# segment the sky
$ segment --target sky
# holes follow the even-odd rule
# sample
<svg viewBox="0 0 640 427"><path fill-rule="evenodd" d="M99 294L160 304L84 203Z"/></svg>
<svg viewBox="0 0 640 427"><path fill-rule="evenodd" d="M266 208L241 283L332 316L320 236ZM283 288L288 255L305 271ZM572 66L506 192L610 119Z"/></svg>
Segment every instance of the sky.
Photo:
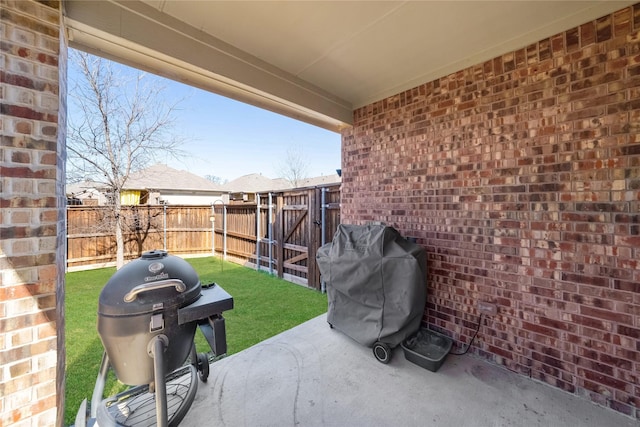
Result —
<svg viewBox="0 0 640 427"><path fill-rule="evenodd" d="M307 163L307 178L333 174L341 167L340 134L265 110L164 78L149 75L145 77L160 79L165 87L164 95L170 105L181 99L175 118L174 134L184 138L185 144L180 148L186 155L178 160L168 157L163 162L170 167L187 171L203 177L209 175L219 177L223 183L247 174L258 173L270 178L278 178L283 167L284 159L289 151L294 151ZM120 72L138 74L138 70L116 64ZM70 63L68 79L73 80L75 71ZM69 114L79 114L70 106Z"/></svg>
<svg viewBox="0 0 640 427"><path fill-rule="evenodd" d="M339 134L278 114L176 82L166 81L169 95L188 96L181 104L182 110L178 112L177 122L188 142L181 148L191 154L180 162L171 159L166 163L173 168L188 170L200 176L213 175L228 180L252 173L260 173L270 178L277 178L288 151L295 150L306 160L308 168L308 177L334 174L341 167L340 156L341 138Z"/></svg>

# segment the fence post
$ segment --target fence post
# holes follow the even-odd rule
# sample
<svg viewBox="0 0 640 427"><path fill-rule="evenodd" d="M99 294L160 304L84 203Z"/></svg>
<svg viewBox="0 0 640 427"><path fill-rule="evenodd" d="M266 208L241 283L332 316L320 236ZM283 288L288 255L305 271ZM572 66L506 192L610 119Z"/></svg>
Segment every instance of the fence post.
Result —
<svg viewBox="0 0 640 427"><path fill-rule="evenodd" d="M256 192L256 270L260 272L260 267L261 263L260 259L260 255L261 250L260 245L261 240L260 236L261 216L261 207L260 205L261 201L260 194Z"/></svg>
<svg viewBox="0 0 640 427"><path fill-rule="evenodd" d="M326 212L327 208L326 199L327 188L323 187L321 190L321 246L324 246L326 242ZM322 293L326 293L326 282L320 277L320 289Z"/></svg>
<svg viewBox="0 0 640 427"><path fill-rule="evenodd" d="M216 202L218 202L223 208L224 210L224 201L217 199L219 200L215 200L212 204L212 219L213 217L212 226L212 231L213 233L212 240L213 256L215 256L215 234L216 230L215 225L216 221L215 219L217 214L216 213ZM223 216L222 221L222 225L224 228L224 213L222 210L221 213Z"/></svg>
<svg viewBox="0 0 640 427"><path fill-rule="evenodd" d="M166 252L167 248L167 206L165 203L163 206L163 248Z"/></svg>
<svg viewBox="0 0 640 427"><path fill-rule="evenodd" d="M317 270L316 265L316 255L318 243L318 227L316 223L318 203L318 199L317 188L308 189L307 212L308 235L307 238L308 243L307 248L307 286L317 289L318 285L316 275Z"/></svg>
<svg viewBox="0 0 640 427"><path fill-rule="evenodd" d="M273 215L273 196L270 191L268 194L268 234L269 244L268 248L269 256L269 274L273 275Z"/></svg>
<svg viewBox="0 0 640 427"><path fill-rule="evenodd" d="M276 210L277 208L276 217L277 248L276 252L277 272L278 277L283 278L284 274L284 216L284 212L283 208L284 200L282 194L277 195Z"/></svg>
<svg viewBox="0 0 640 427"><path fill-rule="evenodd" d="M225 203L223 206L223 258L226 262L227 258L227 206Z"/></svg>

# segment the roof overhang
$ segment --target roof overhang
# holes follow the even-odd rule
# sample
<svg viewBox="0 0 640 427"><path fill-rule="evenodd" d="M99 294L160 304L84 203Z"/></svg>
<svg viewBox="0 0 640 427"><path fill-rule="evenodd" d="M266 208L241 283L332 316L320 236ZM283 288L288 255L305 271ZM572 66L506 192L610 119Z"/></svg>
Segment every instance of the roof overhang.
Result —
<svg viewBox="0 0 640 427"><path fill-rule="evenodd" d="M120 2L104 1L65 1L65 12L70 46L193 86L322 127L337 131L352 122L352 108L349 103L239 50L207 34L170 17L143 3L135 1Z"/></svg>
<svg viewBox="0 0 640 427"><path fill-rule="evenodd" d="M536 42L586 22L592 21L634 3L630 1L597 0L589 1L284 1L253 2L241 1L104 0L98 1L64 0L65 21L69 34L70 46L102 56L206 90L336 131L352 123L354 109Z"/></svg>

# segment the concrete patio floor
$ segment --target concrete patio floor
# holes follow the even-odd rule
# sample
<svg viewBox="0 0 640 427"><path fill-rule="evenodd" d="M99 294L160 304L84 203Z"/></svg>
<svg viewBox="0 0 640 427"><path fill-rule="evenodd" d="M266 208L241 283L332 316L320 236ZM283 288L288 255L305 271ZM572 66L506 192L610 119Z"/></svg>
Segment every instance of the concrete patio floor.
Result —
<svg viewBox="0 0 640 427"><path fill-rule="evenodd" d="M397 347L389 364L383 365L375 359L370 348L363 347L338 331L329 329L325 314L246 350L211 364L211 376L206 384L200 383L195 402L181 425L188 426L304 426L530 426L639 427L635 420L549 386L518 375L468 355L462 356L449 355L442 367L435 374L406 360L401 348Z"/></svg>

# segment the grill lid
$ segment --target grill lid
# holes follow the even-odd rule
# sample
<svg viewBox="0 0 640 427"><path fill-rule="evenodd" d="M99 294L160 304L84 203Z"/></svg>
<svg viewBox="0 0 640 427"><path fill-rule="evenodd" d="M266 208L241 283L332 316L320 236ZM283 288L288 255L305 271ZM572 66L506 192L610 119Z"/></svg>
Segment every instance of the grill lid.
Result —
<svg viewBox="0 0 640 427"><path fill-rule="evenodd" d="M181 258L173 256L162 250L143 252L141 257L125 265L112 276L102 290L99 299L98 314L109 316L126 316L149 313L155 311L187 305L198 299L201 292L201 285L197 274L191 265Z"/></svg>

